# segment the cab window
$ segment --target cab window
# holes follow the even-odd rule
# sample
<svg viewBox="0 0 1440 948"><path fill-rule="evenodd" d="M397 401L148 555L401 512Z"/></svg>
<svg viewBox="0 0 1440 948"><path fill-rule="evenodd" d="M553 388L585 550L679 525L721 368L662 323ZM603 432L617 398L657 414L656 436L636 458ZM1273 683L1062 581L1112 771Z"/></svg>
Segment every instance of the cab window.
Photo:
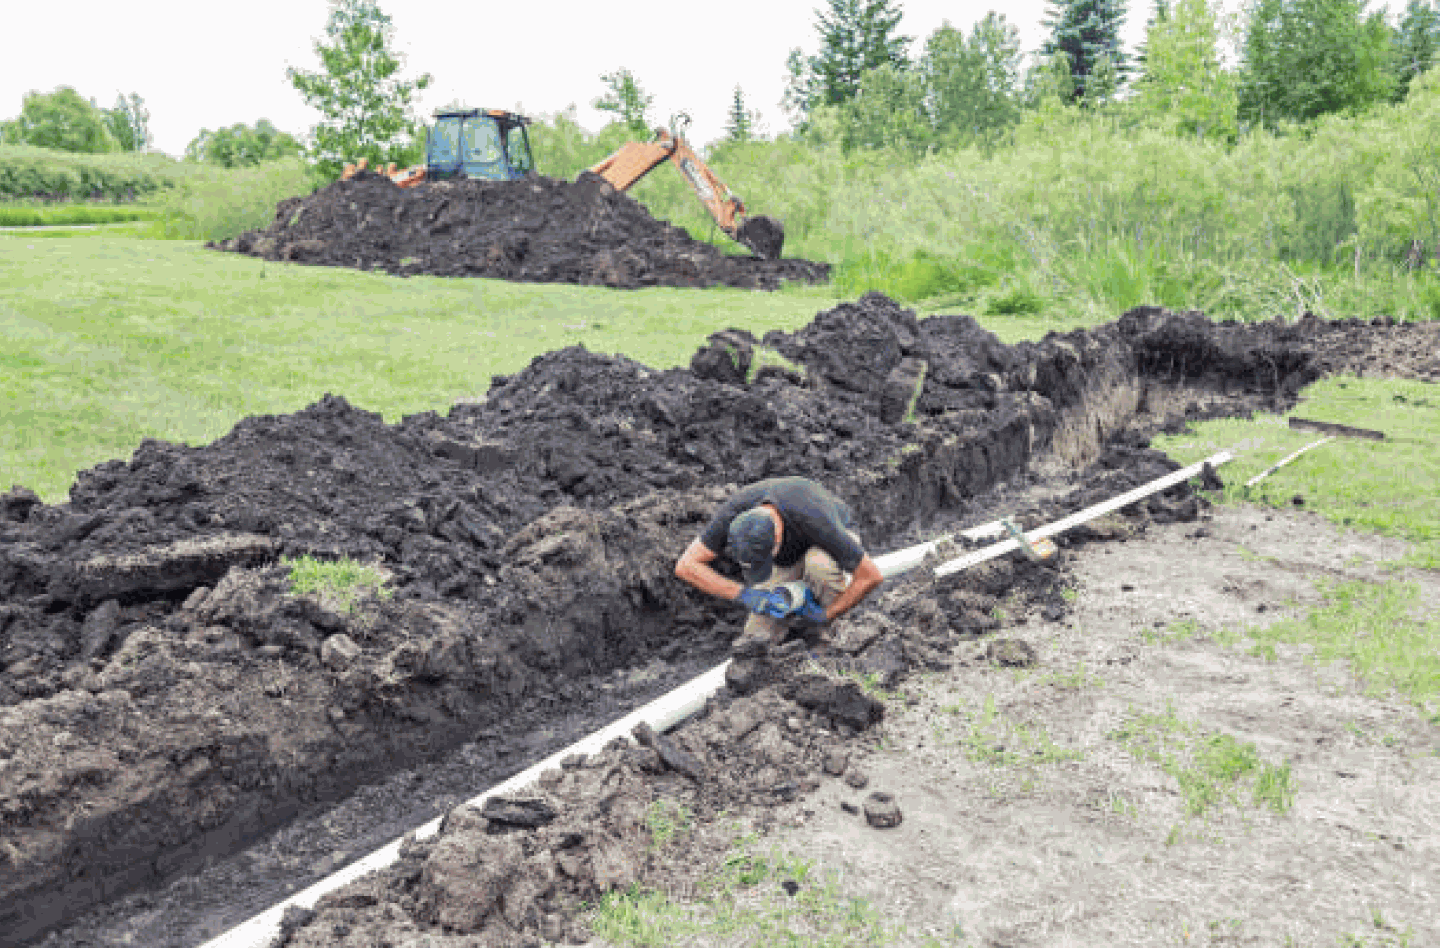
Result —
<svg viewBox="0 0 1440 948"><path fill-rule="evenodd" d="M508 130L506 144L510 165L517 170L527 172L531 170L531 157L524 128L522 125L515 125Z"/></svg>
<svg viewBox="0 0 1440 948"><path fill-rule="evenodd" d="M498 131L493 119L485 118L467 120L465 127L465 158L466 162L495 163L500 157Z"/></svg>
<svg viewBox="0 0 1440 948"><path fill-rule="evenodd" d="M442 119L436 123L432 131L431 150L433 157L442 163L458 160L460 148L460 121L456 119Z"/></svg>

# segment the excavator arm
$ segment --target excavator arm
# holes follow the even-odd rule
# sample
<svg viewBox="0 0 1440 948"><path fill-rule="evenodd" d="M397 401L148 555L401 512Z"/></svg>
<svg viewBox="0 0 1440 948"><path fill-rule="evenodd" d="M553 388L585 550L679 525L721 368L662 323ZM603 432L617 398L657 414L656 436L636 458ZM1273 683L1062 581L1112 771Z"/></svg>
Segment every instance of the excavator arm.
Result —
<svg viewBox="0 0 1440 948"><path fill-rule="evenodd" d="M635 142L628 143L588 170L601 176L619 191L624 191L668 159L678 168L723 232L767 260L779 258L785 234L779 221L765 216L747 216L744 203L721 182L690 147L679 130L658 129L654 140L645 143Z"/></svg>

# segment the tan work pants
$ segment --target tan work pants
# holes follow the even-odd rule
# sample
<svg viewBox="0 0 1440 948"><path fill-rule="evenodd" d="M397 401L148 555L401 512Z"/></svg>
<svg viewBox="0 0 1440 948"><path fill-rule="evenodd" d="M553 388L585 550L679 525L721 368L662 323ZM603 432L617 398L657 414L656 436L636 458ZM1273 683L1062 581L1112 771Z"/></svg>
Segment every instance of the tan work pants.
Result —
<svg viewBox="0 0 1440 948"><path fill-rule="evenodd" d="M811 547L799 561L788 567L774 566L771 577L766 581L755 585L757 589L772 589L784 583L800 580L804 582L815 595L820 604L827 608L835 601L849 584L851 577L840 568L833 558L821 548ZM772 645L783 640L790 621L751 613L743 629L742 638L752 639L763 634ZM859 536L851 532L852 537L859 543Z"/></svg>

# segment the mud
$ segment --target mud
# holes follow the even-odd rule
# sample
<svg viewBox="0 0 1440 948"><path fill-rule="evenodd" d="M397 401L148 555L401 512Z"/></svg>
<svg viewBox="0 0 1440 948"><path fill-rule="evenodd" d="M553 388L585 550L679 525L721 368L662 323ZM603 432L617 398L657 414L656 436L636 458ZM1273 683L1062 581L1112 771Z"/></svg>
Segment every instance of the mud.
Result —
<svg viewBox="0 0 1440 948"><path fill-rule="evenodd" d="M540 176L516 181L461 180L428 182L405 190L381 175L365 172L307 195L281 202L271 227L206 246L274 260L382 271L399 276L427 275L496 278L525 282L570 283L626 288L653 286L699 287L721 285L774 291L785 281L827 282L831 266L804 260L732 256L707 243L693 240L684 230L652 217L645 207L598 176L585 172L574 183ZM756 234L764 248L775 245L774 235L763 228Z"/></svg>
<svg viewBox="0 0 1440 948"><path fill-rule="evenodd" d="M807 328L764 338L799 367L753 373L755 340L744 332L716 333L687 368L656 372L627 359L562 349L493 384L485 401L387 423L332 396L292 415L248 418L218 442L196 448L146 440L131 457L79 473L68 503L47 506L21 487L0 495L0 852L0 931L15 944L124 892L155 886L360 786L468 743L486 751L548 726L618 669L725 648L742 616L673 580L673 562L731 485L782 472L815 476L851 503L870 549L890 549L943 522L980 517L1062 443L1094 463L1021 519L1067 512L1174 469L1131 425L1182 424L1184 416L1285 406L1304 379L1347 368L1433 378L1438 339L1433 326L1210 326L1200 316L1136 310L1112 325L1007 348L966 316L925 319L876 294L819 315ZM891 681L911 667L943 663L946 643L992 631L988 609L1032 567L994 562L930 597L895 594L833 630L831 673L856 670ZM730 701L774 694L803 722L823 717L840 737L870 724L870 710L766 660L732 665ZM353 611L290 590L279 558L304 554L375 561L388 575L391 598L364 598ZM1199 501L1182 485L1130 511L1135 522L1193 517ZM525 896L537 913L501 919L516 933L537 931L578 888ZM638 795L645 762L624 756L596 767ZM1070 543L1109 539L1134 527L1118 520L1078 531ZM705 768L719 749L682 740L679 748ZM416 924L435 925L444 900L433 890ZM746 795L802 778L742 779ZM1034 608L1064 613L1059 595L1043 595ZM800 742L806 771L823 748ZM662 765L690 759L648 747Z"/></svg>

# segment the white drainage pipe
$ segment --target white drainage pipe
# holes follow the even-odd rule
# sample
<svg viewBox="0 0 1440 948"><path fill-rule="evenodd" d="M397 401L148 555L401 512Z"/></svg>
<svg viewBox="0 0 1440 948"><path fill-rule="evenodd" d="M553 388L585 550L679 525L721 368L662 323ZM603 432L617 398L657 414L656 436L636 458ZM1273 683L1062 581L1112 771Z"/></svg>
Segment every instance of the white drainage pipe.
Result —
<svg viewBox="0 0 1440 948"><path fill-rule="evenodd" d="M709 697L724 685L727 661L466 802L477 809L491 796L513 794L535 783L542 772L559 766L561 761L572 754L595 754L616 737L627 737L643 721L661 734L700 711ZM320 897L369 873L385 868L398 860L401 840L397 839L204 944L201 948L265 948L278 933L281 916L289 906L312 908ZM1227 450L1124 494L1027 534L1032 540L1048 537L1122 507L1199 474L1205 463L1217 466L1234 458ZM876 557L876 562L887 579L916 567L949 537ZM947 575L1019 548L1015 540L1010 539L945 563L936 569L936 576ZM999 521L962 531L961 535L975 540L1004 534L1005 530ZM442 819L437 817L413 831L418 840L436 835Z"/></svg>

